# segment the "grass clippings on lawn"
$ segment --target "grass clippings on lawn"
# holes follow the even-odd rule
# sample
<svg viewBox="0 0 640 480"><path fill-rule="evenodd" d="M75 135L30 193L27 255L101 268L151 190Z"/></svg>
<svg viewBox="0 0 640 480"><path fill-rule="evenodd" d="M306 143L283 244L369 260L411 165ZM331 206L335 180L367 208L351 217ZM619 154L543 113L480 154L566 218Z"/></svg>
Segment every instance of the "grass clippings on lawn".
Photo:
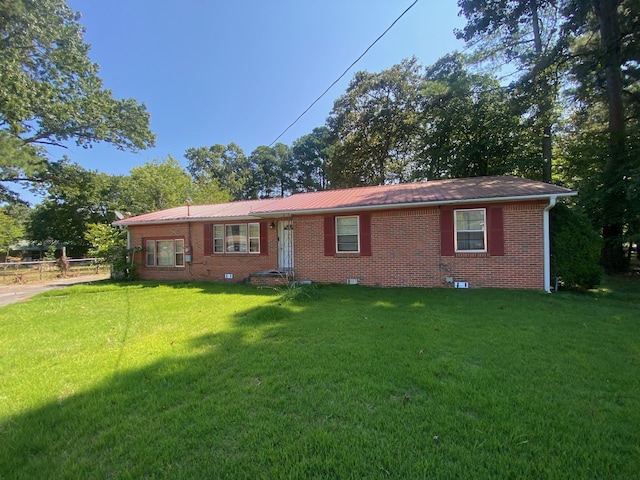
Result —
<svg viewBox="0 0 640 480"><path fill-rule="evenodd" d="M640 282L610 278L608 288L586 294L444 289L378 289L348 286L323 286L296 292L210 284L111 283L71 287L0 309L0 478L406 478L635 478L640 468Z"/></svg>

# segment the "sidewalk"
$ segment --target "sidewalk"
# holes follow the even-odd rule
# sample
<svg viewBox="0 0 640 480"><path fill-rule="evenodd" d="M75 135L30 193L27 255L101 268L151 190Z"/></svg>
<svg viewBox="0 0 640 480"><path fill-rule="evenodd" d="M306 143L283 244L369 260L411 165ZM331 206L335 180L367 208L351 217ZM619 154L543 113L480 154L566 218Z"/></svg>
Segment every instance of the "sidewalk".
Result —
<svg viewBox="0 0 640 480"><path fill-rule="evenodd" d="M109 279L110 274L101 274L97 275L90 275L57 279L49 282L0 286L0 307L13 303L25 300L39 293L55 289L63 288L72 285L80 283L87 283Z"/></svg>

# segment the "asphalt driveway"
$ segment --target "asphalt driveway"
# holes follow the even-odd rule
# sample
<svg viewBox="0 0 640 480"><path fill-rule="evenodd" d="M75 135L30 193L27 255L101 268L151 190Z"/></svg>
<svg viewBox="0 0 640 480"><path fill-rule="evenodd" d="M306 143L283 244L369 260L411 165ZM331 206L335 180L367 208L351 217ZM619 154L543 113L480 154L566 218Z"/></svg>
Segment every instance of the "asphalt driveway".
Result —
<svg viewBox="0 0 640 480"><path fill-rule="evenodd" d="M110 274L99 274L101 275L82 276L59 279L54 281L40 283L20 284L0 286L0 307L13 303L25 300L37 294L50 290L63 288L80 283L88 283L96 281L108 279Z"/></svg>

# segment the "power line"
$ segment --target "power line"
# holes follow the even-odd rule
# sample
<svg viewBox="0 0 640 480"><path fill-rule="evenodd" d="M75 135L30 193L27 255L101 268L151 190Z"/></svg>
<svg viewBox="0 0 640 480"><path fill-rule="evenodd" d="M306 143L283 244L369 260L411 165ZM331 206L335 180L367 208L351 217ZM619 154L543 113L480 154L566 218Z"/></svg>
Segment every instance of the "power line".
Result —
<svg viewBox="0 0 640 480"><path fill-rule="evenodd" d="M373 42L369 46L348 68L306 109L279 135L275 139L268 147L272 146L311 109L314 105L328 93L330 89L338 83L371 49L377 42L385 36L388 32L419 0L415 0L401 15L397 17L391 25Z"/></svg>

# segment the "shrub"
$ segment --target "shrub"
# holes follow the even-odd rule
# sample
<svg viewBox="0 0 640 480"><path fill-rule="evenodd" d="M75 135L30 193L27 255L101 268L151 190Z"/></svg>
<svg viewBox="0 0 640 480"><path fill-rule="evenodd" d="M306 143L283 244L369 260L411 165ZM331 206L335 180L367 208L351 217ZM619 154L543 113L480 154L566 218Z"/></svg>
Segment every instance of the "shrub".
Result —
<svg viewBox="0 0 640 480"><path fill-rule="evenodd" d="M89 224L85 236L86 240L94 246L89 252L94 256L102 263L111 265L112 277L116 279L133 280L135 277L135 269L136 265L133 262L133 256L135 252L141 250L141 246L128 249L126 245L126 232L105 224Z"/></svg>
<svg viewBox="0 0 640 480"><path fill-rule="evenodd" d="M576 208L571 208L565 204L559 204L550 211L551 263L551 270L552 278L558 278L561 285L568 288L594 288L600 284L602 273L599 261L602 245L602 239L594 229L586 215Z"/></svg>
<svg viewBox="0 0 640 480"><path fill-rule="evenodd" d="M306 300L315 298L316 294L316 284L301 284L293 282L284 287L277 289L278 292L282 301L289 301L293 302Z"/></svg>

